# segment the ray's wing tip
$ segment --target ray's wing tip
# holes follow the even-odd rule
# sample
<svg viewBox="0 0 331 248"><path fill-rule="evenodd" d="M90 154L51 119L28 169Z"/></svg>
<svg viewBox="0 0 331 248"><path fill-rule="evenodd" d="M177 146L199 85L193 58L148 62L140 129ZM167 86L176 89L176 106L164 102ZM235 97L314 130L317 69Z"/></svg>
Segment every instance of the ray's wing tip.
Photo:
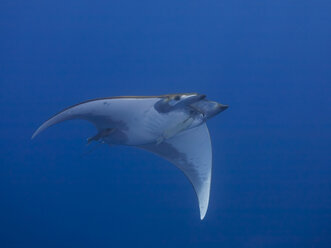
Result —
<svg viewBox="0 0 331 248"><path fill-rule="evenodd" d="M203 220L205 217L207 210L207 208L200 208L200 220Z"/></svg>
<svg viewBox="0 0 331 248"><path fill-rule="evenodd" d="M31 140L32 140L36 137L36 133L33 133L32 137L31 135Z"/></svg>
<svg viewBox="0 0 331 248"><path fill-rule="evenodd" d="M39 126L33 134L32 133L31 140L32 140L45 129L42 129L43 125L42 125L40 126Z"/></svg>
<svg viewBox="0 0 331 248"><path fill-rule="evenodd" d="M38 130L37 130L32 134L31 139L32 141L38 134Z"/></svg>

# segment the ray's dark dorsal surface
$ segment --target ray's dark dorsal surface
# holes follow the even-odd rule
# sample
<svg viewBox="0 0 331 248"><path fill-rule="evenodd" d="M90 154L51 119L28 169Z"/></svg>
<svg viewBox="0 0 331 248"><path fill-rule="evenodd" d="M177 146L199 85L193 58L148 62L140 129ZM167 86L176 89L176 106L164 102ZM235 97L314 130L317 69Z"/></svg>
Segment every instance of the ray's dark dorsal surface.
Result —
<svg viewBox="0 0 331 248"><path fill-rule="evenodd" d="M123 145L134 146L151 152L162 157L172 163L185 173L192 184L198 198L200 213L200 219L204 218L208 208L211 178L212 160L212 151L211 142L207 126L206 121L228 108L228 106L207 99L205 95L194 93L186 93L184 94L172 94L157 96L131 96L100 98L83 102L72 106L65 109L43 123L36 131L31 138L33 138L47 128L60 122L68 120L77 119L87 120L95 126L98 132L93 136L88 139L88 143L96 141L111 145Z"/></svg>

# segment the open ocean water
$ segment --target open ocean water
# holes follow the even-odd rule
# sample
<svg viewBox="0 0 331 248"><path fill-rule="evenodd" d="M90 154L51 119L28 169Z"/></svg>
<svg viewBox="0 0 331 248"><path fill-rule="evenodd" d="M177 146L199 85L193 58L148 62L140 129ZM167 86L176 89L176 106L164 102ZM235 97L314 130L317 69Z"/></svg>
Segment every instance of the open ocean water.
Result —
<svg viewBox="0 0 331 248"><path fill-rule="evenodd" d="M7 0L0 1L0 248L91 247L220 247L331 247L331 2L326 0L274 1L219 1L149 1ZM42 122L65 107L91 98L127 95L155 95L182 92L195 92L206 94L208 98L229 105L229 109L208 121L213 147L213 170L209 208L204 221L200 220L197 199L190 183L178 169L168 162L148 152L124 146L100 146L87 155L86 138L95 134L94 126L84 121L71 121L52 127L32 141L30 136Z"/></svg>

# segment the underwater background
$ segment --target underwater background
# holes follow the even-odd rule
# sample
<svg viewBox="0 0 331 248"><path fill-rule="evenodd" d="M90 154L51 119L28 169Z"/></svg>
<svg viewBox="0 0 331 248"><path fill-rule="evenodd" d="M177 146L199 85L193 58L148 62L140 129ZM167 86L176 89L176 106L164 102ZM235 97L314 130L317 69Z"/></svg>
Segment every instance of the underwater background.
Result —
<svg viewBox="0 0 331 248"><path fill-rule="evenodd" d="M0 248L36 247L330 247L331 239L331 22L331 2L326 0L274 1L213 0L201 1L150 1L22 0L1 0L0 7ZM71 121L52 127L32 141L30 137L41 123L65 107L89 99L100 97L128 95L155 95L182 92L196 92L207 95L208 99L230 105L229 109L208 121L213 147L213 171L209 208L204 221L200 220L197 199L190 183L174 165L152 154L135 148L104 145L87 154L86 138L96 133L92 124L82 121Z"/></svg>

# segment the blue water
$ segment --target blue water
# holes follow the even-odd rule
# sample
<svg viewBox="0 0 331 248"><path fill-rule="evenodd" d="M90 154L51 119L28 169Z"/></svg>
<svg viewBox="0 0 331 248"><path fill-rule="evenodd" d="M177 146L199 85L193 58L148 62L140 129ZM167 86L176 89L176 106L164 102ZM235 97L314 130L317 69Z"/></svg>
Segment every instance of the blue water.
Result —
<svg viewBox="0 0 331 248"><path fill-rule="evenodd" d="M295 247L330 247L331 237L331 99L331 2L326 0L276 1L191 1L150 1L2 0L0 4L0 248L25 247ZM73 121L60 124L49 129L32 141L30 136L42 122L63 108L81 101L98 97L128 95L157 95L178 92L199 92L207 95L209 99L230 105L229 109L208 122L213 145L213 173L209 209L204 220L200 221L197 200L191 185L180 171L166 161L152 154L134 148L102 146L86 156L86 138L96 133L92 125L82 121Z"/></svg>

